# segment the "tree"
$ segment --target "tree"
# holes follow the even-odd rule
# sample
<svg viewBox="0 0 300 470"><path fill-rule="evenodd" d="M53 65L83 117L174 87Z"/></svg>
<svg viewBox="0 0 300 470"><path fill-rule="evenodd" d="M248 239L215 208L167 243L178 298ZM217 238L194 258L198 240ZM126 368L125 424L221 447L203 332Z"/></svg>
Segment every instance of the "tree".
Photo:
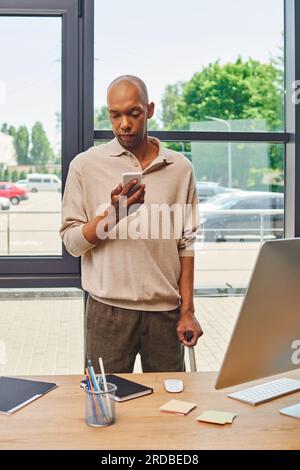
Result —
<svg viewBox="0 0 300 470"><path fill-rule="evenodd" d="M96 129L107 130L111 129L111 125L108 111L107 106L103 105L99 110L96 110L95 115L95 120L94 118L95 123L95 127Z"/></svg>
<svg viewBox="0 0 300 470"><path fill-rule="evenodd" d="M11 174L10 181L11 179L11 182L15 183L18 179L18 174L16 170L13 170Z"/></svg>
<svg viewBox="0 0 300 470"><path fill-rule="evenodd" d="M36 122L32 128L31 141L32 145L30 153L31 157L32 164L39 166L41 170L45 170L45 166L52 156L52 152L48 138L41 122Z"/></svg>
<svg viewBox="0 0 300 470"><path fill-rule="evenodd" d="M244 61L239 57L235 62L221 65L219 61L210 64L199 72L195 73L191 79L185 83L179 82L166 87L162 102L162 117L164 128L180 130L226 130L225 126L221 123L209 121L209 116L230 122L232 130L256 131L255 130L273 131L283 127L283 91L282 69L278 63L272 59L267 64L251 59ZM255 174L257 179L258 172L253 172L252 168L259 168L261 174L271 168L282 168L283 160L283 147L276 145L267 147L252 146L249 152L249 144L241 144L233 146L234 183L245 188L253 184ZM227 148L225 144L202 144L192 143L192 156L197 178L213 179L226 184L228 180L227 169Z"/></svg>
<svg viewBox="0 0 300 470"><path fill-rule="evenodd" d="M10 127L7 123L3 123L1 128L1 132L11 136L14 137L16 133L16 128L14 126L10 125Z"/></svg>
<svg viewBox="0 0 300 470"><path fill-rule="evenodd" d="M15 136L14 137L14 144L17 156L17 161L19 165L26 164L30 163L29 154L29 134L28 130L26 126L20 126L16 132Z"/></svg>
<svg viewBox="0 0 300 470"><path fill-rule="evenodd" d="M150 131L159 130L160 128L158 121L154 118L153 117L149 119L147 123L147 129Z"/></svg>
<svg viewBox="0 0 300 470"><path fill-rule="evenodd" d="M10 181L10 174L7 168L6 167L3 173L3 181L7 182Z"/></svg>
<svg viewBox="0 0 300 470"><path fill-rule="evenodd" d="M8 134L8 125L7 123L3 123L1 127L1 132L5 134Z"/></svg>
<svg viewBox="0 0 300 470"><path fill-rule="evenodd" d="M226 120L249 119L256 119L265 120L269 126L268 131L278 127L280 116L278 101L278 91L276 82L278 73L273 63L263 64L252 59L245 62L239 57L235 63L228 63L222 66L218 61L207 66L200 72L195 73L191 80L186 83L176 106L176 118L180 120L182 128L188 128L191 122L207 120L206 116L212 116Z"/></svg>
<svg viewBox="0 0 300 470"><path fill-rule="evenodd" d="M164 125L164 129L182 129L179 124L180 118L178 111L178 106L181 101L185 84L185 82L179 82L172 84L167 85L163 94L161 102L162 106L161 118Z"/></svg>

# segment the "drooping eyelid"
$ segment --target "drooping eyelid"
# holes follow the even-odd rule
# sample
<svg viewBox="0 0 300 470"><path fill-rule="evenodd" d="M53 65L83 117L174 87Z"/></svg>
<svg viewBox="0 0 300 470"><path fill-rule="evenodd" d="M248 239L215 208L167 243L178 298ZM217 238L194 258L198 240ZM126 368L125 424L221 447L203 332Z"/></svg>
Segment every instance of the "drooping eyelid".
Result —
<svg viewBox="0 0 300 470"><path fill-rule="evenodd" d="M143 111L140 109L135 107L131 109L127 112L124 114L129 115L139 114ZM109 111L110 116L114 117L112 118L119 117L122 113L115 111L111 110L113 111Z"/></svg>
<svg viewBox="0 0 300 470"><path fill-rule="evenodd" d="M120 115L120 113L114 112L109 112L110 117L114 119L115 118L119 117Z"/></svg>

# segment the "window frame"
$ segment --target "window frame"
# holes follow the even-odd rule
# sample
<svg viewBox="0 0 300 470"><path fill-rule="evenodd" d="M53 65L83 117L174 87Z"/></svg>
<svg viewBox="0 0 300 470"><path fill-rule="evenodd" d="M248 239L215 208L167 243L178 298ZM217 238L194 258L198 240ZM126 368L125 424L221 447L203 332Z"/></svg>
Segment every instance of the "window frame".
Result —
<svg viewBox="0 0 300 470"><path fill-rule="evenodd" d="M61 104L62 120L62 195L64 189L69 166L74 157L92 144L93 128L93 29L93 0L0 0L0 16L49 17L57 16L62 18L62 80L61 84L62 98ZM0 288L13 287L80 287L80 259L72 257L62 244L62 256L0 256ZM88 69L92 72L89 74L83 73Z"/></svg>

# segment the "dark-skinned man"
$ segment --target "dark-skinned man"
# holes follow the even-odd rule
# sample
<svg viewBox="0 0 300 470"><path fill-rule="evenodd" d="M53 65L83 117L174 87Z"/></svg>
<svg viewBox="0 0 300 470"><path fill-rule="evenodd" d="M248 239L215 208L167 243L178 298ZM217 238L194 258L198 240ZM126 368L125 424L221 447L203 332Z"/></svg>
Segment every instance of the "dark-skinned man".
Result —
<svg viewBox="0 0 300 470"><path fill-rule="evenodd" d="M94 367L98 372L98 358L102 357L107 372L113 373L132 372L136 356L140 353L143 372L168 371L184 371L184 346L194 346L203 332L196 318L193 299L194 277L194 243L198 226L197 216L198 212L194 173L191 163L181 154L165 148L157 138L148 137L147 122L154 114L154 103L149 103L146 85L138 77L127 75L116 78L109 86L107 92L107 105L115 139L105 144L93 147L75 157L70 166L63 199L63 217L61 236L68 251L74 256L82 256L82 284L88 295L85 323L86 356L93 361ZM189 207L191 216L184 216L174 225L174 218L170 215L171 235L163 238L159 227L159 237L140 237L120 236L121 231L141 213L156 205L164 205L168 207ZM142 172L142 185L135 179L122 186L122 174L128 172ZM186 331L192 332L192 339L188 341L184 335ZM158 218L150 218L150 224L159 224ZM180 235L176 239L175 232L179 229Z"/></svg>

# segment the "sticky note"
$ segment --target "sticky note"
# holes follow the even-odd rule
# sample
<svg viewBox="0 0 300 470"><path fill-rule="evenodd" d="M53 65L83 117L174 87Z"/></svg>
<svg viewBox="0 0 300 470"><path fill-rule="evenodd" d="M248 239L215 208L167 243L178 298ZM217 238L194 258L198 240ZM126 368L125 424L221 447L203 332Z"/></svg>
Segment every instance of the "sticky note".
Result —
<svg viewBox="0 0 300 470"><path fill-rule="evenodd" d="M197 404L173 399L168 402L160 407L160 411L163 412L172 413L183 414L187 414L193 409L197 406Z"/></svg>
<svg viewBox="0 0 300 470"><path fill-rule="evenodd" d="M233 420L237 415L233 413L227 412L223 412L211 410L206 410L200 415L195 420L202 421L217 424L230 424L234 421Z"/></svg>
<svg viewBox="0 0 300 470"><path fill-rule="evenodd" d="M280 413L285 415L293 417L300 418L300 403L281 409L280 412Z"/></svg>

